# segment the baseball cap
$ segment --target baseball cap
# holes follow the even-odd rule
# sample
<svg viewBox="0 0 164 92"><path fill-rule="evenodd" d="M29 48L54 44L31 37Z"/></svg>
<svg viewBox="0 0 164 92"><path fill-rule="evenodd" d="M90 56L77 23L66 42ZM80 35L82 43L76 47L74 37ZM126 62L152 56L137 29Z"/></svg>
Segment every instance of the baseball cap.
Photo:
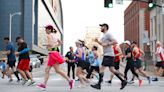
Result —
<svg viewBox="0 0 164 92"><path fill-rule="evenodd" d="M103 24L99 24L99 26L103 27L104 25L107 29L107 31L109 27L108 24L104 23Z"/></svg>
<svg viewBox="0 0 164 92"><path fill-rule="evenodd" d="M44 28L49 29L53 30L55 28L51 25L44 26L46 27Z"/></svg>
<svg viewBox="0 0 164 92"><path fill-rule="evenodd" d="M123 43L126 44L131 45L130 41L128 40L127 40Z"/></svg>
<svg viewBox="0 0 164 92"><path fill-rule="evenodd" d="M81 45L82 45L82 42L78 40L74 43L77 43Z"/></svg>

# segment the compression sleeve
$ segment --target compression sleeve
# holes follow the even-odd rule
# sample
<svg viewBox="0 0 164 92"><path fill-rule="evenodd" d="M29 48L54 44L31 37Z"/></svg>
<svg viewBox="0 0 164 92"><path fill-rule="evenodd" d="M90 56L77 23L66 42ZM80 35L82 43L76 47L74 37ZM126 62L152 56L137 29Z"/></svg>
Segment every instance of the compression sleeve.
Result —
<svg viewBox="0 0 164 92"><path fill-rule="evenodd" d="M19 52L19 54L23 54L28 52L29 50L30 49L27 48L23 49L23 50Z"/></svg>

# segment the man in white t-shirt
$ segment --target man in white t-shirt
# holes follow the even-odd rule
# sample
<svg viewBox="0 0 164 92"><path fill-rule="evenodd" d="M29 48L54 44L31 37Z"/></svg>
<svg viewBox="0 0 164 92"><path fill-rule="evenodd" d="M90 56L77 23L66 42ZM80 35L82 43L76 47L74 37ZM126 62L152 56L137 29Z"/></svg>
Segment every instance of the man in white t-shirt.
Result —
<svg viewBox="0 0 164 92"><path fill-rule="evenodd" d="M152 81L158 81L157 75L158 76L163 72L164 68L164 51L159 40L158 42L157 40L156 45L156 53L155 51L156 59L156 65L155 63L156 69L155 68L156 72L155 70L156 75L156 79L155 77Z"/></svg>
<svg viewBox="0 0 164 92"><path fill-rule="evenodd" d="M127 81L122 78L119 73L119 72L114 69L114 65L115 55L113 49L113 47L112 46L116 44L117 44L117 42L115 38L108 32L109 27L108 24L104 23L105 24L100 24L101 30L102 34L103 32L103 37L102 37L100 42L98 39L95 39L95 43L96 42L103 47L103 58L102 63L100 69L99 76L99 80L97 84L93 85L91 85L91 87L97 89L101 89L101 85L103 81L103 79L105 68L107 68L108 66L109 70L110 71L117 76L117 79L118 77L121 81L121 89L120 87L121 91L127 84Z"/></svg>

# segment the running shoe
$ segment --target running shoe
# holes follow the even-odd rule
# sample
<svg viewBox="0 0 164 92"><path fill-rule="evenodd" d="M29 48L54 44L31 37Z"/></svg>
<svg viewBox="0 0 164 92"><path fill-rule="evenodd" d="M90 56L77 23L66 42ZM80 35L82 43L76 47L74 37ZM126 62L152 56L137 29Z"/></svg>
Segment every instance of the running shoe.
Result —
<svg viewBox="0 0 164 92"><path fill-rule="evenodd" d="M18 83L21 81L19 80L15 81Z"/></svg>
<svg viewBox="0 0 164 92"><path fill-rule="evenodd" d="M142 80L139 80L139 86L140 88L142 84Z"/></svg>
<svg viewBox="0 0 164 92"><path fill-rule="evenodd" d="M42 90L45 91L46 89L46 85L41 83L42 84L38 84L37 87Z"/></svg>
<svg viewBox="0 0 164 92"><path fill-rule="evenodd" d="M121 86L120 90L124 89L127 84L127 81L124 80L121 84Z"/></svg>
<svg viewBox="0 0 164 92"><path fill-rule="evenodd" d="M70 80L69 83L70 89L74 88L73 87L73 80Z"/></svg>
<svg viewBox="0 0 164 92"><path fill-rule="evenodd" d="M9 82L12 82L13 80L14 79L10 79Z"/></svg>
<svg viewBox="0 0 164 92"><path fill-rule="evenodd" d="M109 80L104 82L111 84L113 82Z"/></svg>
<svg viewBox="0 0 164 92"><path fill-rule="evenodd" d="M158 78L153 78L152 81L158 81Z"/></svg>
<svg viewBox="0 0 164 92"><path fill-rule="evenodd" d="M81 84L81 85L76 86L79 88L85 88L87 86Z"/></svg>
<svg viewBox="0 0 164 92"><path fill-rule="evenodd" d="M127 83L129 84L134 84L134 81L132 80Z"/></svg>
<svg viewBox="0 0 164 92"><path fill-rule="evenodd" d="M94 84L96 85L91 85L92 88L99 89L100 90L101 89L101 85L99 84Z"/></svg>
<svg viewBox="0 0 164 92"><path fill-rule="evenodd" d="M29 80L22 80L22 85L25 85L28 81Z"/></svg>
<svg viewBox="0 0 164 92"><path fill-rule="evenodd" d="M28 85L29 86L35 84L35 81L31 81Z"/></svg>

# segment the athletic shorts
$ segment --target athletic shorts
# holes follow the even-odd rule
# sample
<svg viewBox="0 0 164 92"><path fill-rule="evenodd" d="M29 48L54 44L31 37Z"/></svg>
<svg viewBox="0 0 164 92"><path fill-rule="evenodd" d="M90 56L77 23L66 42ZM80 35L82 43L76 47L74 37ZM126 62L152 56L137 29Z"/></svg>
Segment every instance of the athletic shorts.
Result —
<svg viewBox="0 0 164 92"><path fill-rule="evenodd" d="M77 63L77 67L81 67L84 71L84 69L88 70L90 65L89 63L83 60L79 60Z"/></svg>
<svg viewBox="0 0 164 92"><path fill-rule="evenodd" d="M16 60L8 60L7 63L8 66L12 68L15 67Z"/></svg>
<svg viewBox="0 0 164 92"><path fill-rule="evenodd" d="M164 66L162 62L161 60L161 62L157 62L155 66L159 68L163 68L164 70Z"/></svg>
<svg viewBox="0 0 164 92"><path fill-rule="evenodd" d="M135 68L139 69L140 68L142 67L142 60L140 59L136 59L136 61L134 61L134 64Z"/></svg>
<svg viewBox="0 0 164 92"><path fill-rule="evenodd" d="M19 62L18 66L16 67L19 69L23 71L29 70L30 66L30 59L21 59Z"/></svg>
<svg viewBox="0 0 164 92"><path fill-rule="evenodd" d="M48 66L52 67L53 66L57 63L57 64L61 64L64 63L64 59L62 57L59 53L60 52L55 51L51 51L48 56L48 60L47 65Z"/></svg>
<svg viewBox="0 0 164 92"><path fill-rule="evenodd" d="M119 68L119 66L120 62L114 62L114 67L117 71Z"/></svg>
<svg viewBox="0 0 164 92"><path fill-rule="evenodd" d="M91 66L90 70L91 69L92 69L96 71L98 74L99 72L99 66Z"/></svg>
<svg viewBox="0 0 164 92"><path fill-rule="evenodd" d="M103 57L102 66L109 67L113 67L114 65L114 57L110 56L105 56Z"/></svg>

